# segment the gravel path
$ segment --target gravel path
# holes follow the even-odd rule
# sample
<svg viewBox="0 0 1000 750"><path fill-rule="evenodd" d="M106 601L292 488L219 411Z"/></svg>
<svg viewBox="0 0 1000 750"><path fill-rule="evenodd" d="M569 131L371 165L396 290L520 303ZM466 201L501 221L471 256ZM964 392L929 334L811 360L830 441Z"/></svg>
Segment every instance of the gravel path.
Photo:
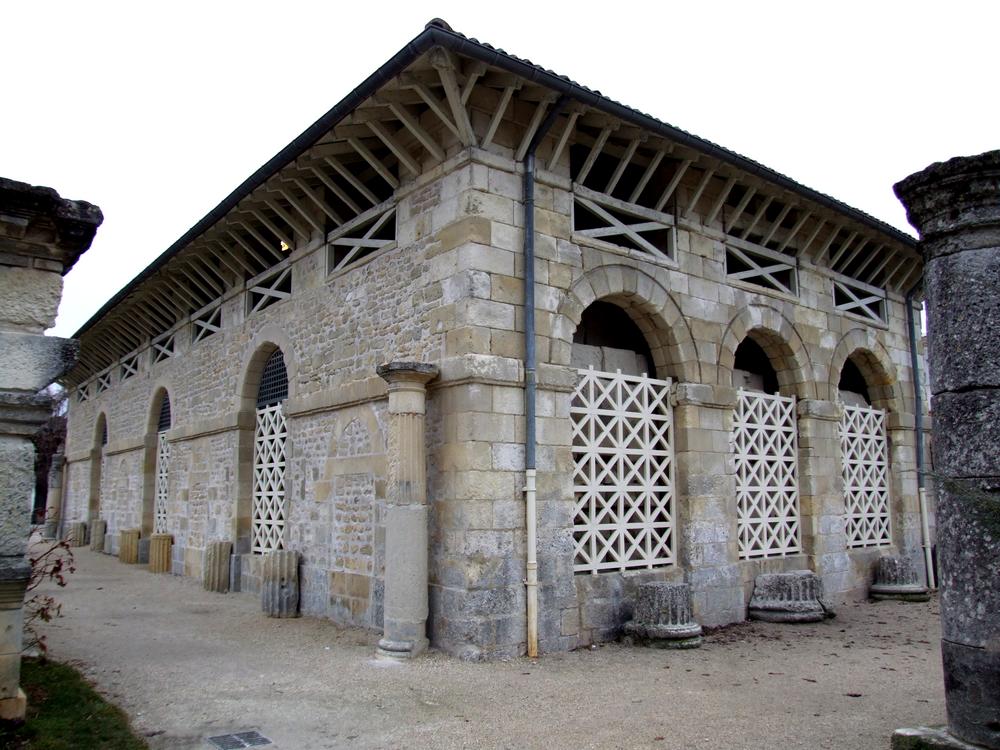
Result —
<svg viewBox="0 0 1000 750"><path fill-rule="evenodd" d="M311 618L279 621L262 616L257 598L244 594L217 595L202 590L198 581L147 572L82 548L76 551L77 571L56 595L63 603L63 618L46 626L52 657L78 665L103 693L123 707L154 748L209 748L205 737L255 728L272 740L274 750L311 750L321 748L707 748L858 749L887 748L894 728L944 722L937 604L843 604L835 619L812 625L742 624L711 634L702 648L690 651L633 650L616 645L503 663L471 664L435 653L403 666L372 660L375 636Z"/></svg>

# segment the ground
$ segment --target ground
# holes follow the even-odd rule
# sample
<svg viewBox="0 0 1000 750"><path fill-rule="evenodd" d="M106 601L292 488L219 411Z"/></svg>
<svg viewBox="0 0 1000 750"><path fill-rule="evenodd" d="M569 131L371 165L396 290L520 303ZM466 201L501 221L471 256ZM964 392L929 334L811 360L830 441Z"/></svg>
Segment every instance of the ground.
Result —
<svg viewBox="0 0 1000 750"><path fill-rule="evenodd" d="M99 553L77 549L78 570L56 595L64 602L62 618L46 627L52 658L76 664L104 695L121 705L153 748L208 748L206 737L254 729L273 740L275 750L310 750L322 748L762 748L888 749L891 732L898 727L945 723L937 603L907 604L893 602L840 604L835 619L812 625L744 624L710 634L700 650L666 651L610 646L501 663L466 663L434 653L402 666L373 660L374 635L316 619L278 620L265 618L256 597L246 594L221 595L203 591L198 580L149 573Z"/></svg>

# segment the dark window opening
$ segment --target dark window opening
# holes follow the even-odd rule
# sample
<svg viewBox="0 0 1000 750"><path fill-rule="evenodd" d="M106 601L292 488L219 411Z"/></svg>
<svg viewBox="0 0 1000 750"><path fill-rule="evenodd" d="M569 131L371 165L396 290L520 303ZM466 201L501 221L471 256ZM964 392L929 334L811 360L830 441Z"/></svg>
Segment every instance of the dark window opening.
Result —
<svg viewBox="0 0 1000 750"><path fill-rule="evenodd" d="M287 373L281 349L276 349L270 356L264 366L258 391L256 405L258 409L276 404L288 398L288 384Z"/></svg>
<svg viewBox="0 0 1000 750"><path fill-rule="evenodd" d="M762 391L769 394L775 394L780 390L777 375L767 354L758 343L748 336L743 341L736 350L734 366L734 385L743 387L748 390Z"/></svg>
<svg viewBox="0 0 1000 750"><path fill-rule="evenodd" d="M604 347L614 349L630 350L639 355L640 363L646 365L644 370L650 377L655 377L656 373L651 352L643 333L623 309L612 303L598 301L589 306L583 313L581 320L574 334L573 343L592 347Z"/></svg>
<svg viewBox="0 0 1000 750"><path fill-rule="evenodd" d="M168 393L165 391L161 399L157 425L157 432L163 432L169 430L171 426L171 407Z"/></svg>
<svg viewBox="0 0 1000 750"><path fill-rule="evenodd" d="M847 359L844 364L838 385L838 390L859 395L863 398L866 404L871 405L871 401L868 389L867 383L861 371L851 359Z"/></svg>

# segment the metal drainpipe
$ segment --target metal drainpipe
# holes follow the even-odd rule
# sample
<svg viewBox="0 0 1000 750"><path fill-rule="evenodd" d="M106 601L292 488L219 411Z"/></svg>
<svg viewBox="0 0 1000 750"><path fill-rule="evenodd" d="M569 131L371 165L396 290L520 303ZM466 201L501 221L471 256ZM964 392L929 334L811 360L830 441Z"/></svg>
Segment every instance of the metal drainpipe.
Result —
<svg viewBox="0 0 1000 750"><path fill-rule="evenodd" d="M526 422L525 457L526 569L526 624L528 657L538 657L538 601L536 490L536 370L535 318L534 217L535 153L538 144L550 128L569 99L562 95L552 108L530 142L523 161L524 253L524 299L525 321L524 393Z"/></svg>
<svg viewBox="0 0 1000 750"><path fill-rule="evenodd" d="M923 284L922 276L906 294L905 301L907 315L914 400L915 422L915 444L919 510L921 525L921 538L924 555L927 585L931 589L936 588L936 583L931 552L928 515L925 485L923 430L923 421L922 416L923 404L917 344L916 324L913 308L913 300L916 292Z"/></svg>

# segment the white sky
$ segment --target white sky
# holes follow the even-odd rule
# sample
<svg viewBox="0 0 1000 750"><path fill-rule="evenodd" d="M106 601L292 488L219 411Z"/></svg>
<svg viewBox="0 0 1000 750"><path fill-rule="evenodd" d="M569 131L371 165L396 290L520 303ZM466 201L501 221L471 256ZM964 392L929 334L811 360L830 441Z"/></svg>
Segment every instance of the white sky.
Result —
<svg viewBox="0 0 1000 750"><path fill-rule="evenodd" d="M911 233L891 184L932 162L1000 147L995 36L1000 20L1000 3L949 0L934 2L748 2L514 2L295 2L33 2L4 3L0 69L5 72L0 110L0 176L55 188L63 196L100 205L106 217L92 247L67 277L55 335L70 336L119 289L246 178L421 31L428 19L440 15L456 30L548 68L679 127L727 147Z"/></svg>

